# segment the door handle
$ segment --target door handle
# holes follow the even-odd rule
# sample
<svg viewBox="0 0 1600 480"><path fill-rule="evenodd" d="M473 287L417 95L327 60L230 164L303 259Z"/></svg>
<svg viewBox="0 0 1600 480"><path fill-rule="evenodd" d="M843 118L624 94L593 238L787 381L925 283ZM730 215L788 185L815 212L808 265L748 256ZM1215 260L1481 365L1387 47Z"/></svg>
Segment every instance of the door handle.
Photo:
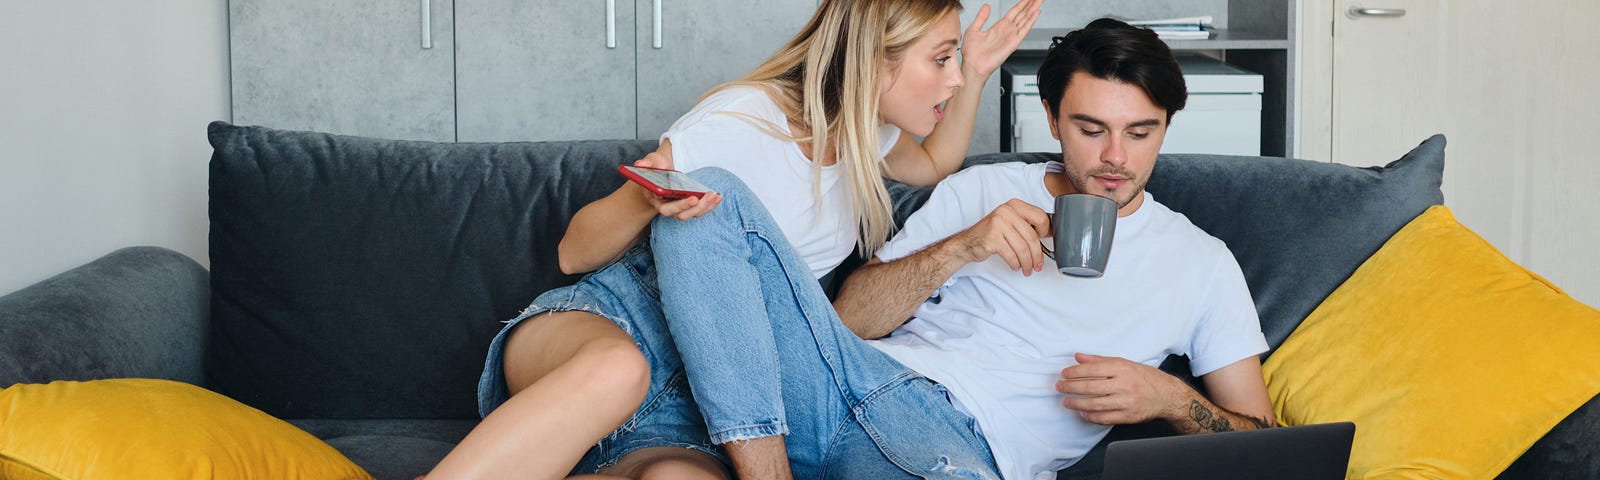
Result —
<svg viewBox="0 0 1600 480"><path fill-rule="evenodd" d="M1378 17L1395 18L1402 17L1407 13L1405 9L1383 8L1368 8L1353 4L1345 11L1347 15L1352 18L1367 17Z"/></svg>
<svg viewBox="0 0 1600 480"><path fill-rule="evenodd" d="M615 49L617 45L616 34L616 0L606 0L606 7L607 24L606 29L606 47L609 49Z"/></svg>
<svg viewBox="0 0 1600 480"><path fill-rule="evenodd" d="M663 39L662 0L653 0L653 39L652 44L653 48L658 49L663 48Z"/></svg>
<svg viewBox="0 0 1600 480"><path fill-rule="evenodd" d="M431 31L431 0L421 0L421 20L422 26L421 49L429 49L433 48L433 41Z"/></svg>

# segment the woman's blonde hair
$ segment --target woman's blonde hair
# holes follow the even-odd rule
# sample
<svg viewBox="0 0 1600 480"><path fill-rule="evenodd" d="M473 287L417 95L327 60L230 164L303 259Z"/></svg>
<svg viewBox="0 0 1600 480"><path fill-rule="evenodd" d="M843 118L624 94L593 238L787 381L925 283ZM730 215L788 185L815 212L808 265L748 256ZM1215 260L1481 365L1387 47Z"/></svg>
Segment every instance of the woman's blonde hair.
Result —
<svg viewBox="0 0 1600 480"><path fill-rule="evenodd" d="M806 129L805 135L786 135L781 128L760 121L757 126L770 134L798 142L810 142L815 195L820 203L821 164L830 145L835 148L837 164L849 180L859 233L857 251L871 256L885 242L893 229L892 202L883 183L884 166L878 133L881 66L898 64L910 44L933 28L948 13L961 11L960 0L824 0L806 26L776 53L744 77L713 89L707 94L738 85L759 87L770 94L790 120Z"/></svg>

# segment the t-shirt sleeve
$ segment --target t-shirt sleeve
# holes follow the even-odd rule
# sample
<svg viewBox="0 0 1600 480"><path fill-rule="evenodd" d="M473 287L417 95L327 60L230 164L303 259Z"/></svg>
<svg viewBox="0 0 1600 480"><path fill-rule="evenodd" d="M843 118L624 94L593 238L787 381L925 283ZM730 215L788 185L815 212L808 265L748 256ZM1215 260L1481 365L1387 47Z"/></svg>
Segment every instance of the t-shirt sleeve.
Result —
<svg viewBox="0 0 1600 480"><path fill-rule="evenodd" d="M977 172L970 170L950 176L935 187L928 200L909 217L901 228L877 253L877 258L884 263L897 260L945 239L973 225L987 213L983 211L981 182Z"/></svg>
<svg viewBox="0 0 1600 480"><path fill-rule="evenodd" d="M714 94L698 104L674 123L661 137L662 141L671 140L674 169L687 172L707 167L720 167L740 174L740 166L749 164L754 153L782 151L783 141L764 129L757 127L755 122L775 122L774 106L759 93L737 89L729 89Z"/></svg>
<svg viewBox="0 0 1600 480"><path fill-rule="evenodd" d="M1202 308L1204 312L1195 326L1188 349L1191 373L1199 377L1248 357L1266 352L1268 347L1260 326L1260 321L1241 270L1233 256L1224 249L1217 257Z"/></svg>

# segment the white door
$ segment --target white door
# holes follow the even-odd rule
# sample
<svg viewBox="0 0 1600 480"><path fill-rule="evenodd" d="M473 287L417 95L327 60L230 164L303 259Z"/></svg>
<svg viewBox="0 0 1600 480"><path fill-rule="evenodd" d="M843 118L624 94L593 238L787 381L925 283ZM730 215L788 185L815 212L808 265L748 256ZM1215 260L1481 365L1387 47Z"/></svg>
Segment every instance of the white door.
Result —
<svg viewBox="0 0 1600 480"><path fill-rule="evenodd" d="M1394 160L1432 134L1443 132L1442 116L1444 78L1439 0L1340 0L1334 17L1333 81L1333 159L1337 162L1359 166L1382 165Z"/></svg>
<svg viewBox="0 0 1600 480"><path fill-rule="evenodd" d="M1543 276L1590 306L1600 306L1600 225L1600 144L1594 133L1600 126L1600 55L1600 30L1592 25L1600 15L1600 2L1589 0L1506 2L1483 0L1323 0L1301 23L1308 35L1303 70L1308 76L1331 70L1330 97L1318 97L1316 79L1306 79L1307 115L1318 113L1317 97L1331 104L1328 152L1334 162L1366 166L1394 160L1433 132L1448 136L1444 189L1446 205L1468 226L1518 263ZM1332 41L1325 54L1315 50L1317 26L1332 24ZM1350 13L1357 4L1364 9L1405 9L1403 17L1394 12ZM1322 155L1312 147L1303 152L1310 159ZM1305 118L1307 125L1317 125L1318 118ZM1318 145L1316 138L1301 145Z"/></svg>

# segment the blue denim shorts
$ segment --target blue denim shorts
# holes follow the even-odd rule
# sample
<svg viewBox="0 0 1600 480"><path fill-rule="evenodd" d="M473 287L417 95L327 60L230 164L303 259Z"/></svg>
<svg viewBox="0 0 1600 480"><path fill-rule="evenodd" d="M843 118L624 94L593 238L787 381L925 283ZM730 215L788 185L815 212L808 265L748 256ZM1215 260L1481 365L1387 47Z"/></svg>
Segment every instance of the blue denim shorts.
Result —
<svg viewBox="0 0 1600 480"><path fill-rule="evenodd" d="M546 312L583 311L611 320L632 337L651 367L650 385L644 401L632 417L588 451L573 470L573 474L592 473L615 463L626 454L646 447L671 446L687 448L707 453L727 464L727 458L710 441L706 425L693 401L676 348L666 326L660 303L653 258L649 249L642 242L612 264L587 276L577 284L548 291L540 295L520 314L508 322L492 341L478 388L479 415L486 416L510 397L503 370L504 344L511 330L524 321Z"/></svg>

